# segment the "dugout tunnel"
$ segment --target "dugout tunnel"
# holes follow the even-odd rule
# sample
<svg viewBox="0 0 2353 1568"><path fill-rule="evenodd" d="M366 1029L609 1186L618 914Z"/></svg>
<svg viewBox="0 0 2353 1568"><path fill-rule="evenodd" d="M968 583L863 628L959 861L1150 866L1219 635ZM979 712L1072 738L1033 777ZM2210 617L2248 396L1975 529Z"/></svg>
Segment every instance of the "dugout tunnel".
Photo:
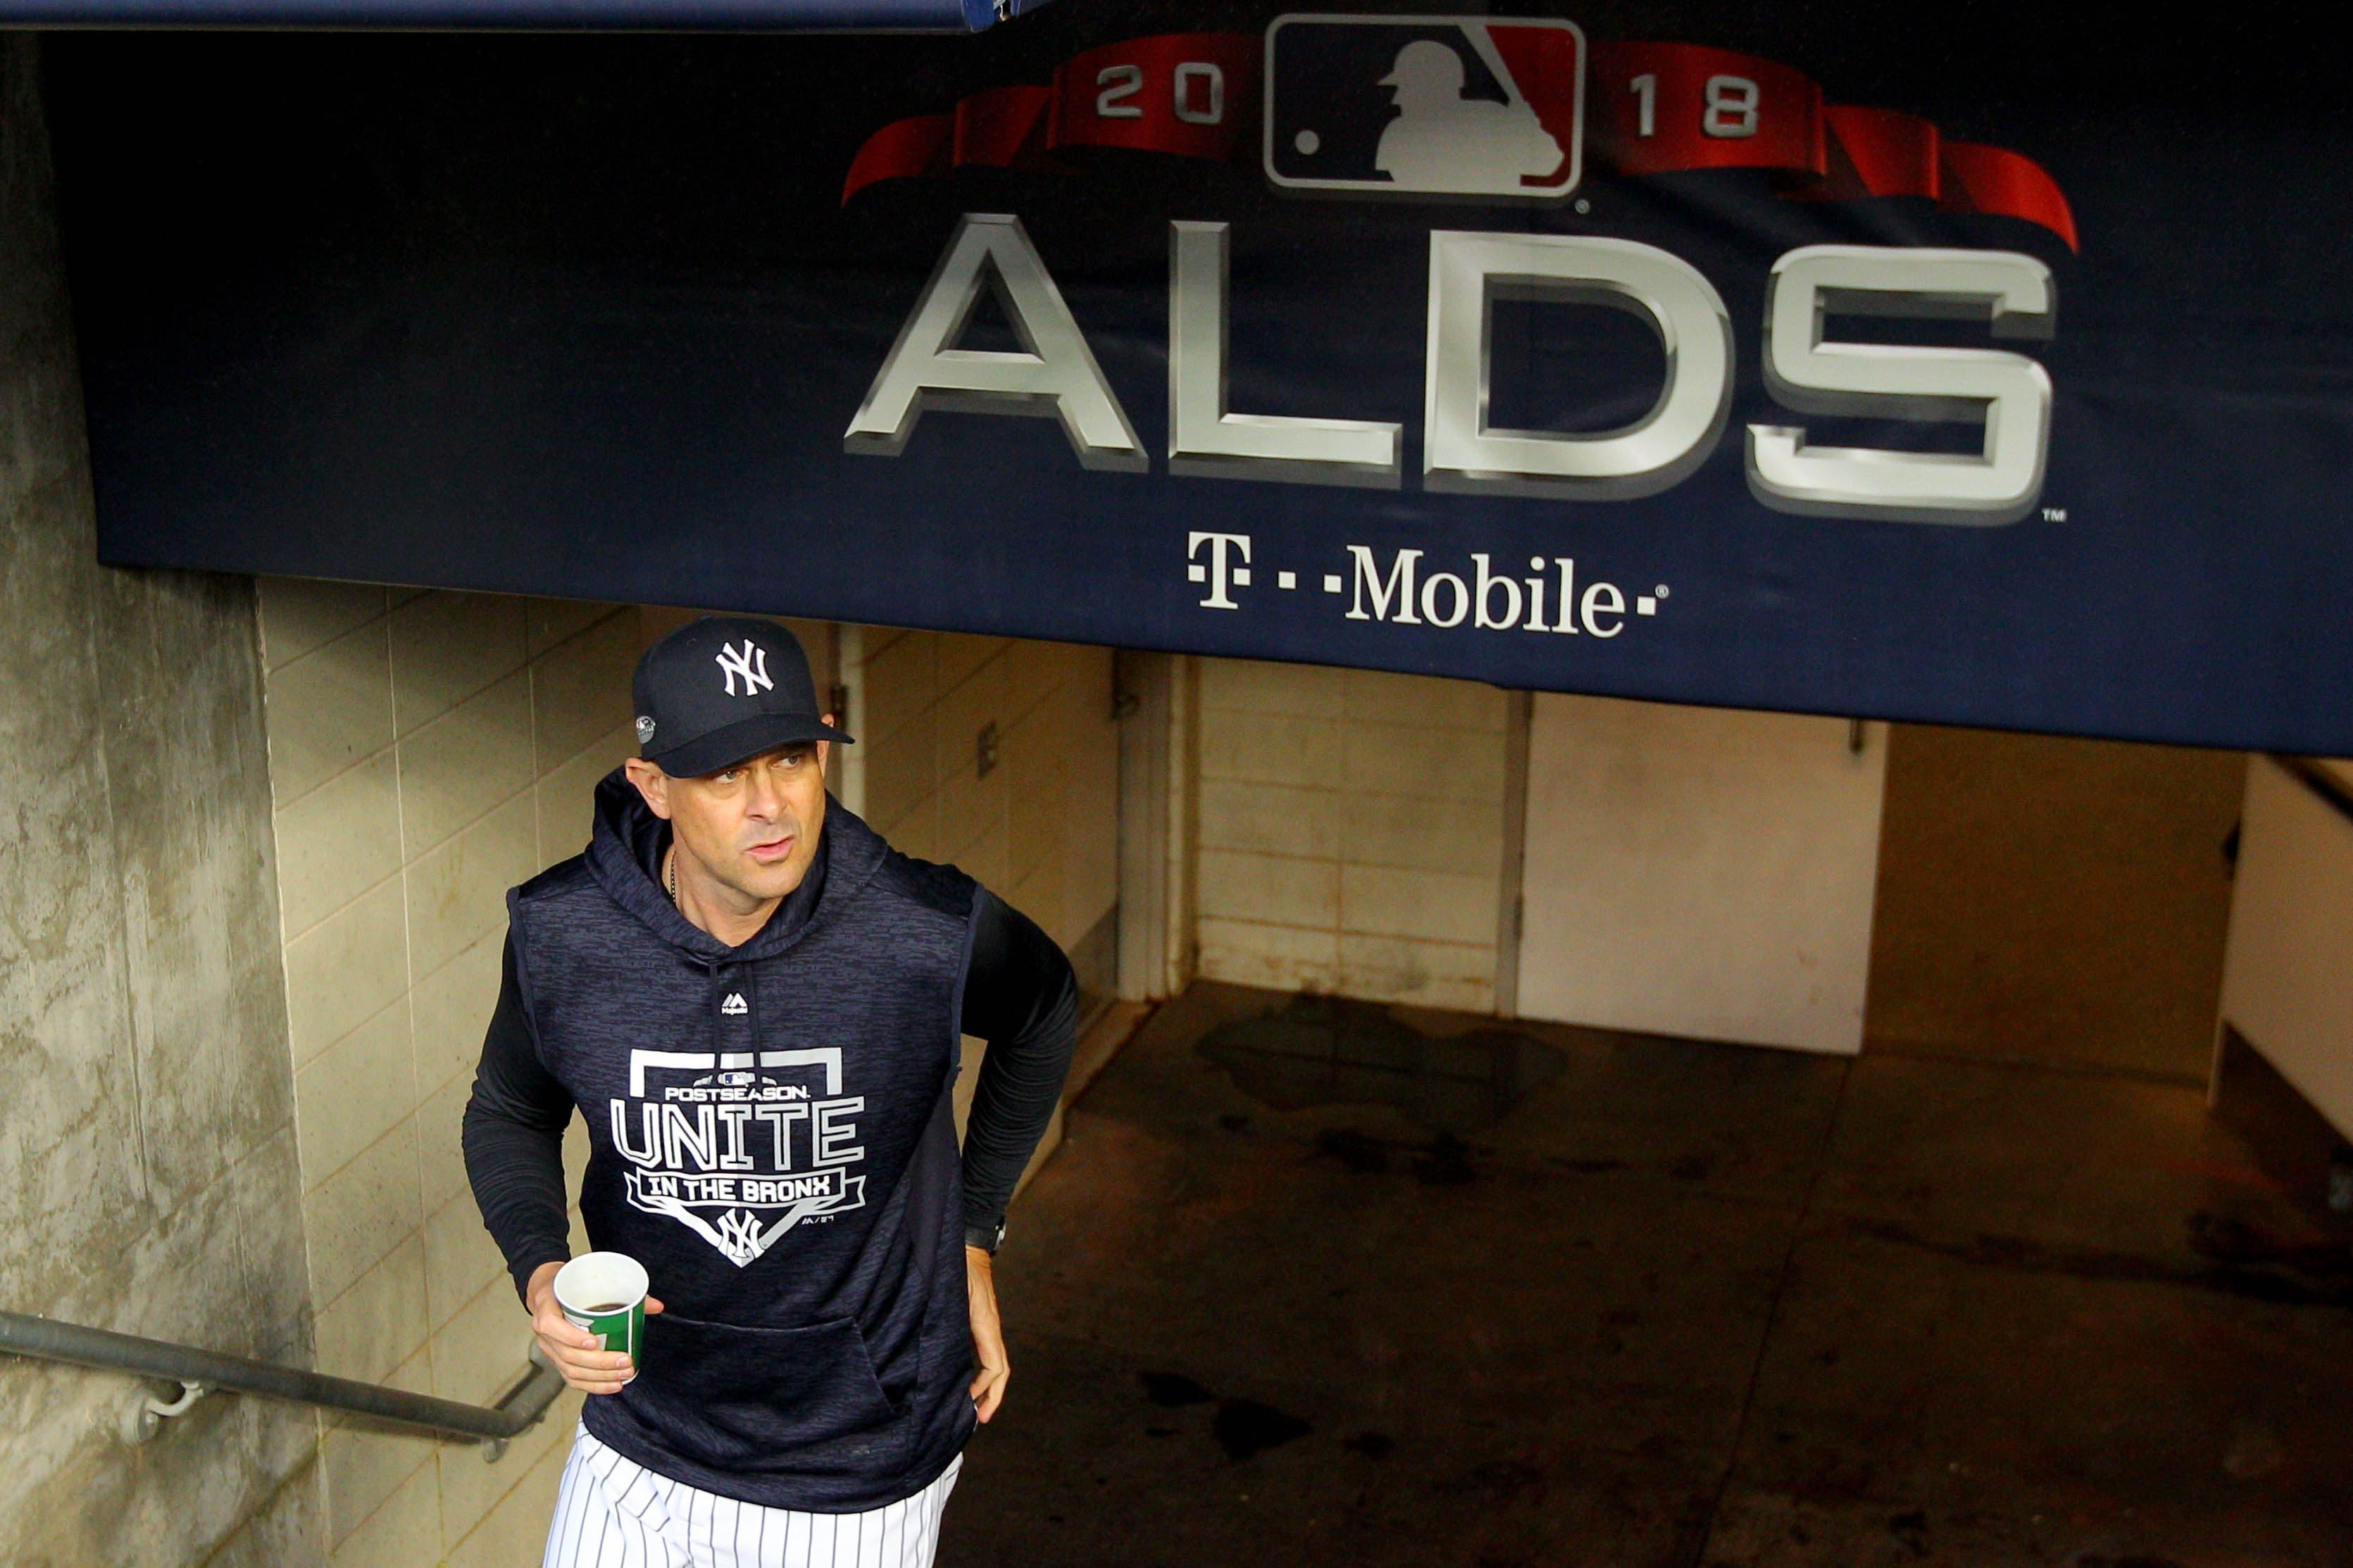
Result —
<svg viewBox="0 0 2353 1568"><path fill-rule="evenodd" d="M588 784L633 749L626 679L638 650L702 605L786 619L855 733L835 794L912 854L955 861L1038 919L1074 959L1087 1004L1073 1091L1015 1210L1002 1268L1018 1384L951 1511L944 1562L2334 1563L2352 1535L2353 1126L2353 726L2336 489L2348 453L2340 275L2292 188L2250 190L2240 160L2321 170L2337 131L2057 18L2004 14L2035 48L1920 40L1866 11L1482 18L1117 16L1072 2L973 38L11 36L0 291L10 312L8 1060L6 1307L478 1402L513 1380L524 1338L454 1145L511 885L578 846ZM5 1361L0 1540L22 1562L467 1564L534 1561L575 1400L504 1455L216 1396L132 1456L108 1431L121 1380ZM1433 43L1554 166L1498 180L1470 130L1437 171L1379 153L1398 54ZM2228 132L2152 152L2130 128L2186 91ZM2099 58L2099 93L2057 95L2034 63ZM2296 58L2244 21L2248 58Z"/></svg>

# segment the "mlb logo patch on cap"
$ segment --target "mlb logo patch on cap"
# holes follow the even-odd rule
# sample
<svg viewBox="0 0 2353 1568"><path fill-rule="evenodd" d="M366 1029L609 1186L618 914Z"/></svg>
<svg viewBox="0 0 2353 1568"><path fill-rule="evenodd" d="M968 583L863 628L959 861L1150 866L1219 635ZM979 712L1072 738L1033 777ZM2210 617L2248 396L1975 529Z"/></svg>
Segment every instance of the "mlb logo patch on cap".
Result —
<svg viewBox="0 0 2353 1568"><path fill-rule="evenodd" d="M1580 180L1585 40L1576 25L1561 20L1311 15L1280 16L1267 31L1263 159L1268 179L1279 187L1378 196L1551 201L1568 195Z"/></svg>

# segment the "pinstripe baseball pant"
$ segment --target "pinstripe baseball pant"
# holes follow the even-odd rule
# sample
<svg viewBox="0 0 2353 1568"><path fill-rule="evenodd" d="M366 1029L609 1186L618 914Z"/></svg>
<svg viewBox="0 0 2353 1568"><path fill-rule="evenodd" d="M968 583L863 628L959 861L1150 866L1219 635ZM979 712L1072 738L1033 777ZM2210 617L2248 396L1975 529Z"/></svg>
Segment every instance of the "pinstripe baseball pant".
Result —
<svg viewBox="0 0 2353 1568"><path fill-rule="evenodd" d="M961 1469L961 1456L922 1491L902 1501L860 1513L826 1514L767 1508L723 1497L650 1472L599 1442L581 1426L565 1468L543 1568L927 1568L933 1563L942 1511Z"/></svg>

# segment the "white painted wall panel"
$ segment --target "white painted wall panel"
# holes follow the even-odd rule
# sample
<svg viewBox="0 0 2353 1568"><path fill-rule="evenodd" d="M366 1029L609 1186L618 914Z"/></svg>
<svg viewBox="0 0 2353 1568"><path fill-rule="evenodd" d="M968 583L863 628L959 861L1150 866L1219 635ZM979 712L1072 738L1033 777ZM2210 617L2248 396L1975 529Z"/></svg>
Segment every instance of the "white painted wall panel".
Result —
<svg viewBox="0 0 2353 1568"><path fill-rule="evenodd" d="M1866 725L1862 751L1852 751L1845 720L1703 709L1570 696L1537 695L1531 734L1519 997L1523 1016L1659 1034L1850 1054L1861 1048L1887 738L1884 725Z"/></svg>
<svg viewBox="0 0 2353 1568"><path fill-rule="evenodd" d="M2222 990L2221 1015L2343 1133L2353 1138L2353 823L2273 760L2260 757L2251 764Z"/></svg>

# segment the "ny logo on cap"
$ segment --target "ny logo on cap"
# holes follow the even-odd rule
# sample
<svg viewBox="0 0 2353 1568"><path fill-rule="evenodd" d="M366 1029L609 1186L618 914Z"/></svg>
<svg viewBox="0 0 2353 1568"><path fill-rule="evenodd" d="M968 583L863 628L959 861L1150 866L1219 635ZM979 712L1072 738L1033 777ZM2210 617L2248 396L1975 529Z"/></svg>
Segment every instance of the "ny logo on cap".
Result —
<svg viewBox="0 0 2353 1568"><path fill-rule="evenodd" d="M740 652L733 644L723 644L723 652L714 657L725 676L725 695L737 696L736 680L739 675L743 678L744 689L740 695L754 695L763 690L773 689L773 682L766 672L765 649L746 638Z"/></svg>

